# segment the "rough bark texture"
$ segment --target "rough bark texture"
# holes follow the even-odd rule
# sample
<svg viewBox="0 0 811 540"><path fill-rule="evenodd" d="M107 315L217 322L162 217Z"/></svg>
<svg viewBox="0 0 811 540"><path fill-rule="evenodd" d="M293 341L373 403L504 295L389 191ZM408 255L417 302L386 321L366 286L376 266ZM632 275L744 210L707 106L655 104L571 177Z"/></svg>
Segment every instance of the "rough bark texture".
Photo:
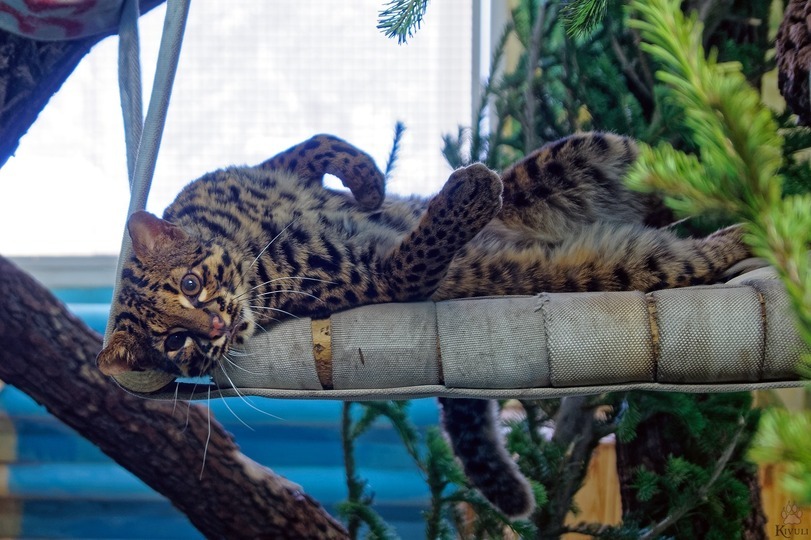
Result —
<svg viewBox="0 0 811 540"><path fill-rule="evenodd" d="M101 34L76 40L50 42L33 40L0 30L0 168L13 155L22 136L26 133L50 99L93 46L110 34ZM161 4L165 0L140 0L141 13L145 13Z"/></svg>
<svg viewBox="0 0 811 540"><path fill-rule="evenodd" d="M790 0L785 7L784 17L780 25L776 39L776 51L778 71L778 83L780 91L791 111L798 115L800 123L806 125L811 125L811 103L809 99L809 63L811 59L811 4L805 0Z"/></svg>
<svg viewBox="0 0 811 540"><path fill-rule="evenodd" d="M127 394L95 368L95 356L102 346L100 337L72 315L44 288L10 262L0 257L0 378L27 393L62 421L98 446L108 455L172 501L204 535L211 538L346 538L344 528L298 487L251 460L241 453L229 434L212 418L205 407L193 404L186 415L186 405L177 407L171 402L149 401ZM206 445L207 453L202 477L201 470Z"/></svg>

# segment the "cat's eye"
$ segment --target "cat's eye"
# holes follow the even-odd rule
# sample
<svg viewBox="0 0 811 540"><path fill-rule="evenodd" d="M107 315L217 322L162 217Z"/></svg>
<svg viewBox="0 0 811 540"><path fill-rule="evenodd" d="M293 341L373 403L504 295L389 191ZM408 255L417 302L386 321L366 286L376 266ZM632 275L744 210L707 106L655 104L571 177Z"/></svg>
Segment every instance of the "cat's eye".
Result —
<svg viewBox="0 0 811 540"><path fill-rule="evenodd" d="M187 332L175 332L167 337L165 341L165 347L167 351L171 352L179 350L183 347L186 341L187 336L188 336Z"/></svg>
<svg viewBox="0 0 811 540"><path fill-rule="evenodd" d="M191 296L195 296L201 292L202 288L202 281L196 274L192 273L188 273L182 278L181 283L181 289L186 295Z"/></svg>

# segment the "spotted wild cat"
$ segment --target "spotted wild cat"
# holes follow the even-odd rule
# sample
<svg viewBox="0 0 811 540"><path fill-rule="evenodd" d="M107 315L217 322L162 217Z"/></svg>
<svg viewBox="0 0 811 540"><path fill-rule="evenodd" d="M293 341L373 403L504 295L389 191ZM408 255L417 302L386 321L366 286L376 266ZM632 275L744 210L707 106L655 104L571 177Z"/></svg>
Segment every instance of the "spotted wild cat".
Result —
<svg viewBox="0 0 811 540"><path fill-rule="evenodd" d="M626 190L619 179L637 154L633 141L612 134L586 133L549 143L503 173L502 178L479 163L455 171L433 199L383 197L383 178L366 155L336 137L317 136L256 167L233 167L210 173L186 186L160 219L145 212L135 213L128 222L134 253L122 272L122 290L114 303L114 330L97 363L106 375L133 370L159 370L178 375L210 374L223 366L227 353L272 321L287 316L323 316L341 309L372 303L507 294L533 294L543 291L650 290L712 282L731 265L749 255L738 229L727 229L703 239L684 239L644 224L650 207L648 198ZM500 443L493 409L485 400L443 399L443 423L472 483L494 504L510 516L526 515L534 505L530 487ZM324 171L339 175L355 196L322 188L320 181Z"/></svg>

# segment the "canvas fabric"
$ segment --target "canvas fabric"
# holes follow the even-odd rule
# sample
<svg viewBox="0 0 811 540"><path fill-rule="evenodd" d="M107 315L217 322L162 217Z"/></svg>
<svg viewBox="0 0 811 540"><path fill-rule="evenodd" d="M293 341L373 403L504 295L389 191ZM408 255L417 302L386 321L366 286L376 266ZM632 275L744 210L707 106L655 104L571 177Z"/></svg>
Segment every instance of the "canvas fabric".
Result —
<svg viewBox="0 0 811 540"><path fill-rule="evenodd" d="M781 282L759 278L729 284L668 290L654 292L546 293L537 296L474 298L444 301L365 306L333 315L330 321L334 387L323 390L315 366L311 320L305 318L279 323L248 343L245 356L233 357L237 364L216 375L211 387L174 382L156 392L142 392L146 396L158 398L192 397L202 399L210 395L254 395L282 398L370 400L436 396L492 398L545 398L636 389L691 392L729 392L800 385L794 369L807 349L797 333L787 296Z"/></svg>

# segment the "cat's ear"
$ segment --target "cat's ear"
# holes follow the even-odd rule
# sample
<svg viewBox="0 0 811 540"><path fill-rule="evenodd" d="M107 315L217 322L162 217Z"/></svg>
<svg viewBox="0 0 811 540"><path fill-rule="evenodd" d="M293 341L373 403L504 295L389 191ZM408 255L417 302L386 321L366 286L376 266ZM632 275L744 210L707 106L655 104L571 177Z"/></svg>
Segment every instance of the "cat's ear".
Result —
<svg viewBox="0 0 811 540"><path fill-rule="evenodd" d="M136 255L140 260L159 250L162 251L176 243L187 239L188 235L182 228L145 211L137 211L130 216L127 223L128 229L132 242L133 249Z"/></svg>
<svg viewBox="0 0 811 540"><path fill-rule="evenodd" d="M97 357L97 364L101 372L109 376L119 375L125 372L132 371L138 363L139 357L143 356L145 352L137 337L130 333L119 330L113 332L106 347L100 351Z"/></svg>

